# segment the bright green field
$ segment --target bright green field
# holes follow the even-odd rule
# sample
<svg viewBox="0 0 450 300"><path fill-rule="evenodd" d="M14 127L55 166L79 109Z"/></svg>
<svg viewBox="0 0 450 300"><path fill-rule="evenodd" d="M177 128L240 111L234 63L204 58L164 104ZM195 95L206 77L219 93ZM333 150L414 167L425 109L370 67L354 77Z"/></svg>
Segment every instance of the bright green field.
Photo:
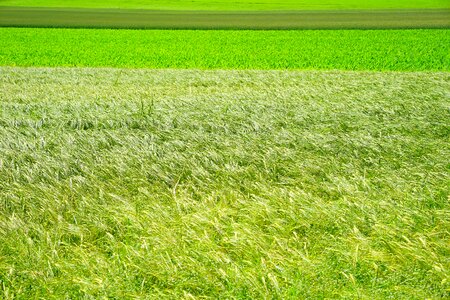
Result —
<svg viewBox="0 0 450 300"><path fill-rule="evenodd" d="M450 30L333 30L311 31L258 31L158 30L141 31L137 30L51 29L0 28L0 65L21 66L99 66L137 68L187 68L210 69L327 69L360 70L450 70Z"/></svg>
<svg viewBox="0 0 450 300"><path fill-rule="evenodd" d="M3 68L0 73L0 293L4 299L99 299L105 297L120 299L206 299L448 299L450 294L449 142L450 116L449 111L450 73L240 71L148 70L62 68Z"/></svg>
<svg viewBox="0 0 450 300"><path fill-rule="evenodd" d="M244 0L245 1L231 0L214 1L204 0L191 1L183 0L162 0L158 1L152 0L133 0L129 1L119 0L99 0L95 1L83 0L0 0L0 6L17 6L40 7L72 7L95 8L127 8L150 9L200 10L325 10L358 9L393 9L416 8L450 8L450 1L446 0L361 0L288 0L279 1L271 0L260 0L256 1Z"/></svg>

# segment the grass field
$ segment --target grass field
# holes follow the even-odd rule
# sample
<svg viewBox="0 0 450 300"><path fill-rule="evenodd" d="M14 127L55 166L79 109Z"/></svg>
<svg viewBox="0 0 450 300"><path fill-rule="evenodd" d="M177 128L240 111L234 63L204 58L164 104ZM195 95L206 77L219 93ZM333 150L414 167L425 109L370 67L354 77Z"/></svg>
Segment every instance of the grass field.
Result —
<svg viewBox="0 0 450 300"><path fill-rule="evenodd" d="M352 10L302 11L253 11L249 12L235 11L195 11L149 10L97 9L40 8L0 7L0 26L17 27L47 27L78 28L173 29L377 29L450 28L450 10L432 10L428 9L402 10Z"/></svg>
<svg viewBox="0 0 450 300"><path fill-rule="evenodd" d="M183 30L166 31L162 30L141 31L133 30L53 29L0 28L0 65L27 66L104 66L115 67L229 69L331 69L354 70L450 70L450 30L372 30L278 31L215 31Z"/></svg>
<svg viewBox="0 0 450 300"><path fill-rule="evenodd" d="M54 298L146 297L169 298L288 298L435 299L450 297L449 194L448 160L450 74L435 72L351 72L144 70L72 68L2 68L0 73L0 289L5 299Z"/></svg>
<svg viewBox="0 0 450 300"><path fill-rule="evenodd" d="M450 9L450 2L446 0L367 0L363 1L359 0L304 0L300 1L296 0L285 0L281 1L269 0L260 0L256 1L244 0L243 1L231 0L212 1L206 0L189 1L171 0L133 0L129 1L117 0L98 0L94 1L82 0L0 0L0 6L50 7L69 7L92 8L111 8L154 9L159 10L163 9L186 10L330 10L353 9L395 9L428 8L443 8Z"/></svg>
<svg viewBox="0 0 450 300"><path fill-rule="evenodd" d="M135 0L131 1L116 0L110 1L95 1L77 0L73 1L35 0L0 0L0 26L19 27L108 28L167 29L357 29L450 28L450 2L446 0L402 0L398 1L386 0L347 0L343 1L329 0L308 0L304 1L290 0L280 2L271 0L251 1L176 1L172 0L154 1Z"/></svg>
<svg viewBox="0 0 450 300"><path fill-rule="evenodd" d="M450 299L450 0L260 0L256 1L108 0L0 0L0 300L24 299Z"/></svg>

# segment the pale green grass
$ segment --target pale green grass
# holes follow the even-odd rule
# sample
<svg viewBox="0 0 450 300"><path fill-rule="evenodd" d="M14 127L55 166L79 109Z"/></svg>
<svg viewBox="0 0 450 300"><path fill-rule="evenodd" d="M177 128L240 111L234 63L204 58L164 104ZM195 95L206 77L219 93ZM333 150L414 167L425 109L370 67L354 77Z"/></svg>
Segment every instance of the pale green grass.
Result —
<svg viewBox="0 0 450 300"><path fill-rule="evenodd" d="M234 71L0 68L0 292L4 299L98 299L104 297L123 299L148 298L327 299L437 299L450 297L449 184L450 73L413 73Z"/></svg>
<svg viewBox="0 0 450 300"><path fill-rule="evenodd" d="M0 6L17 6L40 7L69 7L92 8L110 8L155 9L194 10L330 10L353 9L383 9L440 8L450 8L450 2L447 0L394 0L332 0L285 0L281 1L269 0L262 0L254 1L246 0L242 1L232 0L211 1L207 0L188 1L184 0L131 0L127 1L121 0L95 0L97 1L84 0L0 0Z"/></svg>

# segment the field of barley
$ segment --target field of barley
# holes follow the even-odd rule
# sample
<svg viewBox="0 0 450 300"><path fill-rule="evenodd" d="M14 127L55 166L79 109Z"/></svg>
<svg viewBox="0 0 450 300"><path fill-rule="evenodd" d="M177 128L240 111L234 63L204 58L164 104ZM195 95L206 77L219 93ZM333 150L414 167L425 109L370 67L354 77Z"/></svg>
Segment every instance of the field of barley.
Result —
<svg viewBox="0 0 450 300"><path fill-rule="evenodd" d="M448 1L350 1L246 1L235 3L231 1L54 1L2 0L0 8L0 42L0 299L409 299L450 299L450 29L450 7ZM303 14L318 17L309 25L317 29L323 13L337 15L327 30L281 30L277 22L305 26L285 16ZM170 19L147 19L161 12L190 17L204 14L209 17L188 26L173 23L174 29L167 29ZM248 21L251 30L227 17L257 14L278 16L272 22ZM130 13L145 18L146 30L119 29L130 23ZM381 13L388 19L373 16L374 27L348 15ZM216 13L225 15L222 31L214 29L218 21L210 17ZM102 15L99 28L83 21ZM51 24L41 17L53 11L56 15ZM405 16L399 24L387 21L400 15ZM112 26L122 19L125 25Z"/></svg>

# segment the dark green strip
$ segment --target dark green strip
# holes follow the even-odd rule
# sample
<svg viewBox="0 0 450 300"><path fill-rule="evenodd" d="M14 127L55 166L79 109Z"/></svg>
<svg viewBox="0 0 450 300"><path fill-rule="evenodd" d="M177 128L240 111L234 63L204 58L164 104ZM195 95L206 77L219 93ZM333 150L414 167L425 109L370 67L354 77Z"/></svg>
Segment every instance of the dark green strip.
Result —
<svg viewBox="0 0 450 300"><path fill-rule="evenodd" d="M450 10L415 10L375 11L296 11L274 12L234 12L200 11L163 11L141 10L95 9L28 8L9 7L0 7L0 26L7 27L58 27L81 28L131 28L154 29L363 29L412 28L450 28Z"/></svg>

